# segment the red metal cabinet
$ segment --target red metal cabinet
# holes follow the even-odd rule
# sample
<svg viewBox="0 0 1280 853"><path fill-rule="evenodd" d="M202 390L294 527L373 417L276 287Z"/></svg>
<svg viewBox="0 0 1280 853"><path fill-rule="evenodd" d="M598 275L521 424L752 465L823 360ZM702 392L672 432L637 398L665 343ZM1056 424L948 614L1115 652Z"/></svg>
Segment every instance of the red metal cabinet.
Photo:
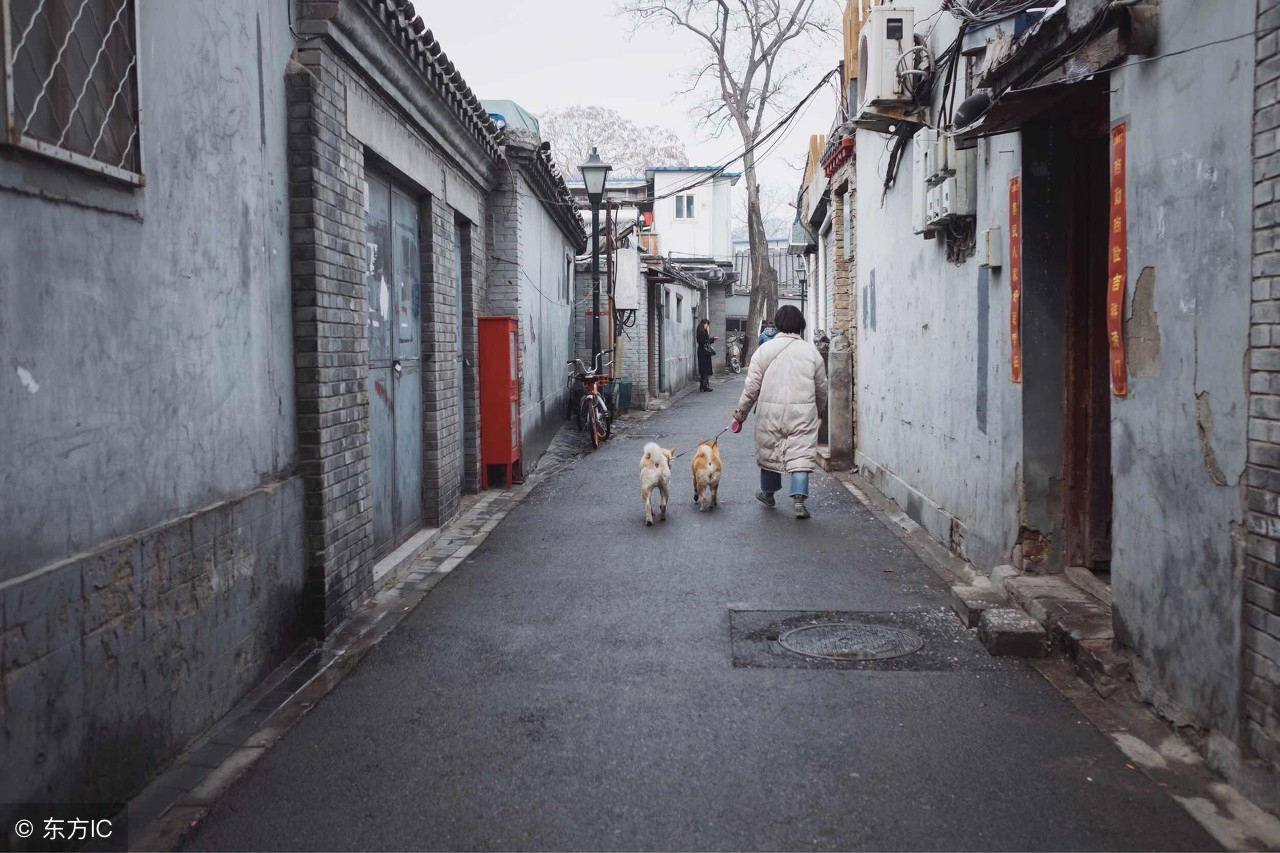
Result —
<svg viewBox="0 0 1280 853"><path fill-rule="evenodd" d="M520 425L520 404L518 362L519 335L517 317L481 317L479 321L479 375L481 438L481 487L488 489L491 466L502 466L505 470L505 483L508 487L517 479L522 479Z"/></svg>

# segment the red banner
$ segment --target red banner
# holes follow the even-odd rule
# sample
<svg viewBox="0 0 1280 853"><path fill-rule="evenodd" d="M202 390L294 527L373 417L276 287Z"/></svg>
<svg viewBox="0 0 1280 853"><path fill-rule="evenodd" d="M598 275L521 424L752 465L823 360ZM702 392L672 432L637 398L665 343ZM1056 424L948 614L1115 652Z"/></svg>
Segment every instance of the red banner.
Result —
<svg viewBox="0 0 1280 853"><path fill-rule="evenodd" d="M1120 397L1127 396L1127 379L1122 320L1127 274L1127 216L1125 147L1126 139L1126 126L1122 123L1115 126L1111 132L1110 202L1109 229L1107 299L1107 329L1110 357L1111 384L1113 395Z"/></svg>
<svg viewBox="0 0 1280 853"><path fill-rule="evenodd" d="M1020 323L1022 274L1020 221L1021 217L1020 192L1021 188L1020 175L1011 179L1009 185L1009 244L1010 302L1011 382L1022 383L1022 347Z"/></svg>

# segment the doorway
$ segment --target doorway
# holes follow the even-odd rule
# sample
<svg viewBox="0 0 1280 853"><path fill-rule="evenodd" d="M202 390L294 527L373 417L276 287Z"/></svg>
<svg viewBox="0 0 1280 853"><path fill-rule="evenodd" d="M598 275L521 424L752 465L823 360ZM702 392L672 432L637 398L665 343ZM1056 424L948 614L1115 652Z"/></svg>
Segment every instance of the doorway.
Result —
<svg viewBox="0 0 1280 853"><path fill-rule="evenodd" d="M1089 98L1071 113L1070 134L1074 167L1070 170L1071 204L1065 314L1064 439L1064 562L1067 569L1084 568L1110 584L1112 500L1111 449L1111 401L1107 317L1107 266L1109 207L1109 101L1103 93Z"/></svg>
<svg viewBox="0 0 1280 853"><path fill-rule="evenodd" d="M423 522L422 419L419 222L419 207L415 198L382 175L370 171L367 176L366 250L367 332L369 347L369 372L368 383L374 560L396 547L416 532Z"/></svg>

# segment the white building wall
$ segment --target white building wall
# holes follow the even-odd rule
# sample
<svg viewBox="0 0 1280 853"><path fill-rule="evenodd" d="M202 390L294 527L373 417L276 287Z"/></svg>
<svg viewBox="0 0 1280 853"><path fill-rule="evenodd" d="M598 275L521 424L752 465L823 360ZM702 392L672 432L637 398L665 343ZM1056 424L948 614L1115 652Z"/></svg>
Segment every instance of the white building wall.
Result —
<svg viewBox="0 0 1280 853"><path fill-rule="evenodd" d="M672 283L663 286L663 296L664 306L661 317L655 318L661 324L662 344L660 353L662 362L660 381L662 393L675 393L695 379L697 374L695 331L696 327L694 317L703 297L699 291L684 285Z"/></svg>
<svg viewBox="0 0 1280 853"><path fill-rule="evenodd" d="M566 299L567 280L573 248L526 182L520 179L520 215L518 279L521 357L520 389L523 454L527 467L542 453L563 420L568 392L566 360L572 358L573 335L572 292Z"/></svg>
<svg viewBox="0 0 1280 853"><path fill-rule="evenodd" d="M718 178L689 189L679 195L694 195L694 218L676 219L676 196L658 199L654 204L654 223L660 239L659 249L662 254L675 257L686 256L712 257L724 260L732 260L732 178ZM654 171L654 196L661 197L707 176L706 172L694 171L684 172Z"/></svg>

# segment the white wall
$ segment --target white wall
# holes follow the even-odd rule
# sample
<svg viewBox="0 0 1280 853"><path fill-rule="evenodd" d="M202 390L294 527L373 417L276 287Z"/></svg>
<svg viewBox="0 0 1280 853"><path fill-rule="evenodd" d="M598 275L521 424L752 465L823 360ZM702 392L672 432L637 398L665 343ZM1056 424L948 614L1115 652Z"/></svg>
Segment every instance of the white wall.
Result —
<svg viewBox="0 0 1280 853"><path fill-rule="evenodd" d="M694 218L676 219L676 200L674 196L661 199L654 204L655 227L659 235L659 249L663 255L712 257L724 260L732 260L732 192L731 179L718 177L680 194L694 196ZM707 172L678 172L660 171L654 173L655 196L662 196L707 176Z"/></svg>
<svg viewBox="0 0 1280 853"><path fill-rule="evenodd" d="M571 303L565 299L567 262L574 250L523 178L520 183L519 277L518 282L522 356L521 383L521 426L524 459L527 468L542 453L555 431L563 421L567 394L566 361L571 358L573 337Z"/></svg>
<svg viewBox="0 0 1280 853"><path fill-rule="evenodd" d="M661 391L671 393L678 391L695 378L697 369L695 343L696 322L694 318L700 316L702 293L682 284L668 284L663 286L664 302L670 300L670 311L663 309L662 316L656 320L661 324L662 342L661 355L664 363L661 378ZM691 306L697 310L691 314Z"/></svg>
<svg viewBox="0 0 1280 853"><path fill-rule="evenodd" d="M1017 463L1021 456L1021 387L1009 382L1009 291L1006 269L995 270L982 285L976 256L958 267L947 262L943 239L926 240L912 233L912 158L918 137L903 150L897 182L880 203L884 164L876 155L857 158L858 210L856 282L858 313L857 397L860 464L883 474L882 485L942 542L951 539L946 516L931 509L930 502L965 524L965 554L985 568L1009 561L1018 528ZM977 229L1007 223L1008 180L1022 167L1017 134L988 139L979 144ZM956 38L957 21L945 12L937 17L928 49L936 56ZM860 128L856 141L858 152L881 152L887 136ZM937 2L917 4L917 21L936 9ZM830 297L827 293L825 322L830 323Z"/></svg>

